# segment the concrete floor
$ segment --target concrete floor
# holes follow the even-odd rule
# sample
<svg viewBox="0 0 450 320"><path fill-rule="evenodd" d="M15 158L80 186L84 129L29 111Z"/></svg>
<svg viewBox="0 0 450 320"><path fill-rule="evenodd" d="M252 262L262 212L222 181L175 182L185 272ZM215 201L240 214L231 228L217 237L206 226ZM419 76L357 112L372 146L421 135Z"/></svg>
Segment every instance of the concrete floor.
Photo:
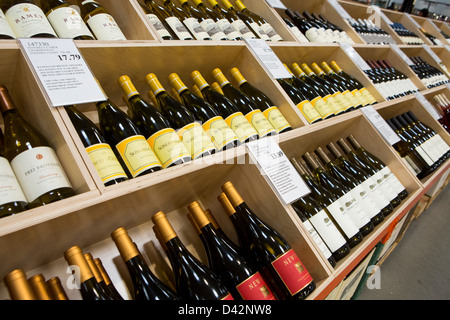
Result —
<svg viewBox="0 0 450 320"><path fill-rule="evenodd" d="M366 285L360 292L357 300L450 300L450 185L447 185L426 211L421 214L418 218L412 222L398 245L387 258L379 269L380 289L369 289Z"/></svg>

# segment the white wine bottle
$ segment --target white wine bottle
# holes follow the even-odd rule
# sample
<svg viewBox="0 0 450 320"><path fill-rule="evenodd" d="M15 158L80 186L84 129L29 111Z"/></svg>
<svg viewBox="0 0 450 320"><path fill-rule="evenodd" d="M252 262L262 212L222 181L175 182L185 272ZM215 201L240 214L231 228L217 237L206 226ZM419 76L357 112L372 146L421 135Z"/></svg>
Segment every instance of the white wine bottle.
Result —
<svg viewBox="0 0 450 320"><path fill-rule="evenodd" d="M212 9L204 5L201 0L193 0L194 4L196 5L198 9L206 13L210 18L214 20L216 24L225 35L228 40L243 40L240 34L231 24L225 17L222 13L220 8L218 6L217 1L213 0L214 4L210 4L214 7Z"/></svg>
<svg viewBox="0 0 450 320"><path fill-rule="evenodd" d="M54 150L49 144L43 135L21 116L14 103L6 87L0 85L0 108L4 121L5 150L6 156L10 163L31 208L43 205L75 195L75 193L62 167Z"/></svg>
<svg viewBox="0 0 450 320"><path fill-rule="evenodd" d="M174 3L170 0L164 0L164 6L170 10L175 15L180 19L196 40L212 40L212 39L200 24L198 20L192 15L192 13L185 8L181 8L174 5Z"/></svg>
<svg viewBox="0 0 450 320"><path fill-rule="evenodd" d="M95 36L98 40L127 40L125 36L115 20L97 1L91 0L77 0L81 11L81 16L86 23L92 31Z"/></svg>
<svg viewBox="0 0 450 320"><path fill-rule="evenodd" d="M271 40L262 28L255 20L252 16L248 15L247 12L242 12L240 8L245 9L245 6L240 7L235 3L235 4L237 8L235 10L233 6L230 7L229 8L227 4L228 10L234 10L239 18L246 23L246 24L257 36L257 37L262 39L266 41L271 41ZM226 1L230 2L227 0L223 0L224 6Z"/></svg>
<svg viewBox="0 0 450 320"><path fill-rule="evenodd" d="M8 22L6 17L5 16L3 11L0 6L0 39L15 39L16 37Z"/></svg>
<svg viewBox="0 0 450 320"><path fill-rule="evenodd" d="M41 7L46 16L59 38L68 38L76 40L94 40L94 37L76 9L70 7L70 3L64 0L40 0Z"/></svg>
<svg viewBox="0 0 450 320"><path fill-rule="evenodd" d="M235 29L239 31L243 39L244 38L254 38L252 39L260 38L257 34L252 31L249 27L237 14L237 13L231 3L227 0L221 0L222 6L223 4L224 9L223 11L225 16L231 23Z"/></svg>
<svg viewBox="0 0 450 320"><path fill-rule="evenodd" d="M56 34L41 8L36 3L34 0L10 0L10 1L1 1L1 8L5 14L10 26L17 38L57 38Z"/></svg>
<svg viewBox="0 0 450 320"><path fill-rule="evenodd" d="M164 8L163 8L151 0L148 0L145 5L141 3L139 3L141 7L148 19L148 20L154 28L157 34L164 40L173 40L178 38L172 31L170 27L164 19L169 16Z"/></svg>

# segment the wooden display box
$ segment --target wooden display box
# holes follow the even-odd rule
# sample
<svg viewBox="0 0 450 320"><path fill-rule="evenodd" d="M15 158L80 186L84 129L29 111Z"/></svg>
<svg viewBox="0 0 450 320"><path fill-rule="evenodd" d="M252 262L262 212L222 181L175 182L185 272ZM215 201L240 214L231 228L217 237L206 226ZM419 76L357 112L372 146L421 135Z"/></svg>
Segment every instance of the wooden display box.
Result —
<svg viewBox="0 0 450 320"><path fill-rule="evenodd" d="M422 28L428 33L435 37L442 42L442 45L448 45L449 43L445 37L441 34L439 28L435 25L431 19L410 14L410 16L413 20L417 22L421 29Z"/></svg>
<svg viewBox="0 0 450 320"><path fill-rule="evenodd" d="M447 70L447 75L449 71L450 73L450 51L445 47L432 46L431 48L438 57L442 60L442 64L444 67L444 71ZM442 70L442 65L441 68Z"/></svg>

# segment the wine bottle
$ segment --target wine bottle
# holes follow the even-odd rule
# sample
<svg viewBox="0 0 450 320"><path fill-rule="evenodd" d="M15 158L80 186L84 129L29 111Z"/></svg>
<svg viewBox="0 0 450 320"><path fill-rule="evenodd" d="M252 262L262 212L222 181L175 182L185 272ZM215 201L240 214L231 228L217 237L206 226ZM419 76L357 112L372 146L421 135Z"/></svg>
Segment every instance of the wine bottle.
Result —
<svg viewBox="0 0 450 320"><path fill-rule="evenodd" d="M11 300L38 300L38 299L26 277L25 272L21 269L15 269L7 274L3 279L6 287L7 287Z"/></svg>
<svg viewBox="0 0 450 320"><path fill-rule="evenodd" d="M192 113L187 109L178 101L167 94L155 74L151 73L144 77L154 95L161 110L164 116L171 121L171 127L175 129L182 142L190 154L192 159L196 159L215 153L217 150L212 141L209 135L205 132L200 123L198 123Z"/></svg>
<svg viewBox="0 0 450 320"><path fill-rule="evenodd" d="M319 32L318 28L311 24L303 17L299 14L298 15L292 10L288 8L285 11L286 15L290 18L293 24L298 27L298 28L305 36L310 42L327 42L327 39Z"/></svg>
<svg viewBox="0 0 450 320"><path fill-rule="evenodd" d="M159 160L142 134L126 113L116 106L113 102L109 100L101 101L96 103L99 118L100 130L110 146L114 146L114 151L124 164L124 168L129 178L133 178L161 170L162 166Z"/></svg>
<svg viewBox="0 0 450 320"><path fill-rule="evenodd" d="M55 276L47 280L48 287L52 298L52 300L69 300L69 299L63 287L59 278L60 277Z"/></svg>
<svg viewBox="0 0 450 320"><path fill-rule="evenodd" d="M98 40L128 40L115 20L97 1L91 0L77 0L77 2L81 12L81 16L85 22Z"/></svg>
<svg viewBox="0 0 450 320"><path fill-rule="evenodd" d="M232 86L219 68L215 68L212 72L212 74L215 79L221 87L226 97L230 99L241 111L257 131L260 138L277 134L276 130L274 128L267 119L258 107L250 98L240 91Z"/></svg>
<svg viewBox="0 0 450 320"><path fill-rule="evenodd" d="M139 3L146 16L151 24L154 28L159 37L164 40L177 40L179 39L176 35L172 30L170 26L165 19L170 17L170 15L163 7L156 3L152 0L146 0L145 4Z"/></svg>
<svg viewBox="0 0 450 320"><path fill-rule="evenodd" d="M256 130L234 103L222 94L211 88L198 70L191 72L191 77L206 101L214 107L219 113L234 132L242 143L255 140L258 138L258 134Z"/></svg>
<svg viewBox="0 0 450 320"><path fill-rule="evenodd" d="M133 285L134 300L178 300L178 296L163 282L157 278L145 261L138 249L124 228L120 227L115 230L111 233L111 237L117 247L131 277Z"/></svg>
<svg viewBox="0 0 450 320"><path fill-rule="evenodd" d="M115 300L123 300L123 298L117 290L103 265L101 260L98 258L94 258L94 262L104 281L107 288L110 293L112 298Z"/></svg>
<svg viewBox="0 0 450 320"><path fill-rule="evenodd" d="M165 168L191 161L191 156L189 152L181 141L176 132L166 117L160 113L157 109L145 101L136 89L131 80L127 75L119 77L118 82L127 100L130 107L130 118L142 133L162 164L162 167Z"/></svg>
<svg viewBox="0 0 450 320"><path fill-rule="evenodd" d="M282 133L290 130L293 128L291 126L272 101L262 92L247 81L236 67L235 67L230 70L231 75L238 84L240 90L250 98L260 109L271 124L277 131L277 133Z"/></svg>
<svg viewBox="0 0 450 320"><path fill-rule="evenodd" d="M333 32L333 31L329 26L319 19L315 19L309 12L305 10L302 14L305 19L311 24L315 26L316 26L316 28L320 29L322 33L326 35L327 42L333 43L338 41L339 37L339 35Z"/></svg>
<svg viewBox="0 0 450 320"><path fill-rule="evenodd" d="M202 122L202 127L209 135L216 148L220 151L232 148L241 144L240 143L239 139L234 132L214 108L206 101L192 93L184 84L176 73L169 74L169 81L178 94L184 105L195 117L198 120Z"/></svg>
<svg viewBox="0 0 450 320"><path fill-rule="evenodd" d="M36 274L28 279L28 283L29 282L31 287L37 298L37 300L44 300L49 301L47 300L52 300L50 292L47 284L43 275L41 274Z"/></svg>
<svg viewBox="0 0 450 320"><path fill-rule="evenodd" d="M284 21L291 31L295 36L300 43L306 43L310 42L304 35L297 26L292 23L288 18L283 18Z"/></svg>
<svg viewBox="0 0 450 320"><path fill-rule="evenodd" d="M181 6L186 10L190 12L193 17L197 19L197 20L212 40L216 41L229 40L212 18L210 18L208 14L202 10L199 9L195 6L190 5L187 0L178 0Z"/></svg>
<svg viewBox="0 0 450 320"><path fill-rule="evenodd" d="M216 0L207 0L209 4L210 4L212 8L205 6L201 0L193 0L199 10L202 10L209 15L209 17L213 19L222 31L226 36L228 40L241 40L243 39L239 31L240 30L235 29L229 20L225 16L224 12L222 10L219 6Z"/></svg>
<svg viewBox="0 0 450 320"><path fill-rule="evenodd" d="M112 300L107 296L105 295L100 287L97 282L94 275L84 257L83 252L80 247L76 246L72 246L64 252L64 257L69 266L73 266L77 268L78 272L72 275L74 278L76 283L79 287L80 292L83 300Z"/></svg>
<svg viewBox="0 0 450 320"><path fill-rule="evenodd" d="M332 216L336 226L341 232L350 248L355 246L362 241L363 237L361 233L347 213L347 211L340 201L338 196L332 192L326 187L322 185L314 178L312 173L309 172L309 169L306 163L302 163L302 159L293 159L291 161L311 191L311 196L322 205L323 205Z"/></svg>
<svg viewBox="0 0 450 320"><path fill-rule="evenodd" d="M8 1L2 1L1 8L4 13L7 20L16 37L19 38L57 38L56 34L41 8L36 3L34 0L12 0Z"/></svg>
<svg viewBox="0 0 450 320"><path fill-rule="evenodd" d="M169 10L177 17L183 22L183 23L196 40L213 40L206 32L197 19L188 11L184 8L176 7L171 0L164 0L163 5Z"/></svg>
<svg viewBox="0 0 450 320"><path fill-rule="evenodd" d="M231 241L218 232L201 207L198 202L195 201L188 205L188 209L193 219L193 221L197 226L204 240L205 249L207 250L212 271L216 273L227 288L236 300L240 298L244 300L277 300L269 286L259 272L251 267Z"/></svg>
<svg viewBox="0 0 450 320"><path fill-rule="evenodd" d="M27 202L26 198L9 162L6 158L4 144L4 139L3 132L0 127L0 191L0 218L19 213L27 209Z"/></svg>
<svg viewBox="0 0 450 320"><path fill-rule="evenodd" d="M240 0L236 0L235 3L236 9L246 16L251 18L255 21L258 26L259 24L258 32L262 35L261 38L267 41L283 41L283 39L274 29L271 24L267 22L264 18L249 10ZM260 31L261 28L262 33Z"/></svg>
<svg viewBox="0 0 450 320"><path fill-rule="evenodd" d="M67 38L77 40L94 40L94 37L76 9L70 7L70 3L65 0L40 0L41 7L51 25L59 38Z"/></svg>
<svg viewBox="0 0 450 320"><path fill-rule="evenodd" d="M347 139L354 148L356 153L363 157L365 161L375 167L381 168L384 177L387 177L387 179L394 190L396 194L397 193L401 200L403 200L408 196L408 192L398 179L392 172L388 166L378 158L374 155L366 150L366 149L362 147L353 135L348 135Z"/></svg>
<svg viewBox="0 0 450 320"><path fill-rule="evenodd" d="M48 143L44 136L33 126L28 121L24 119L16 108L12 99L6 87L0 85L0 108L4 122L4 140L6 157L10 164L27 200L29 209L39 206L76 195L62 167L54 150Z"/></svg>
<svg viewBox="0 0 450 320"><path fill-rule="evenodd" d="M94 261L92 254L88 253L84 253L83 255L91 271L92 272L97 283L104 296L105 296L110 300L116 300L116 299L112 294L106 284L103 278Z"/></svg>
<svg viewBox="0 0 450 320"><path fill-rule="evenodd" d="M110 146L96 125L73 105L69 105L64 107L81 141L99 176L104 185L107 186L119 183L128 180L128 178L121 164Z"/></svg>
<svg viewBox="0 0 450 320"><path fill-rule="evenodd" d="M16 37L2 9L3 5L1 5L0 8L0 39L15 39Z"/></svg>
<svg viewBox="0 0 450 320"><path fill-rule="evenodd" d="M180 239L167 218L164 212L160 211L155 214L151 218L160 236L166 247L166 252L168 256L174 272L177 293L181 299L200 300L235 300L229 291L214 272L189 252Z"/></svg>
<svg viewBox="0 0 450 320"><path fill-rule="evenodd" d="M260 271L270 284L278 299L305 299L316 287L315 282L291 246L281 234L257 216L250 208L237 191L232 183L229 181L221 186L223 193L219 196L219 200L224 208L226 213L235 217L232 220L238 235L240 246L244 255L255 268Z"/></svg>
<svg viewBox="0 0 450 320"><path fill-rule="evenodd" d="M225 17L229 20L235 29L239 31L243 39L244 38L254 38L252 39L260 38L260 36L251 29L251 28L234 9L233 5L227 0L221 0L222 5L224 8L223 12L224 12Z"/></svg>
<svg viewBox="0 0 450 320"><path fill-rule="evenodd" d="M322 168L320 162L313 157L313 155L307 152L302 157L310 168L318 180L320 185L324 186L326 188L336 196L338 197L338 200L346 211L346 213L359 230L362 236L365 236L372 232L374 227L372 222L369 217L365 213L351 191L352 190L351 186L343 183L332 176ZM352 247L359 243L362 239L355 238L353 242L348 243Z"/></svg>

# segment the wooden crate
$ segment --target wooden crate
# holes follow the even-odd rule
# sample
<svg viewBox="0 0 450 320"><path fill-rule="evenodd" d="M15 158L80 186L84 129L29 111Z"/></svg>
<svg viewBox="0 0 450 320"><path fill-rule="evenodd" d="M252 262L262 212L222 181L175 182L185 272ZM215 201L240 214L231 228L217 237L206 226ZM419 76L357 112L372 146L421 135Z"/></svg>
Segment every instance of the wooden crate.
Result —
<svg viewBox="0 0 450 320"><path fill-rule="evenodd" d="M417 23L419 28L419 26L423 29L428 33L435 37L442 42L442 45L448 45L449 43L445 37L441 34L439 30L430 18L427 18L414 15L410 14L409 16Z"/></svg>

